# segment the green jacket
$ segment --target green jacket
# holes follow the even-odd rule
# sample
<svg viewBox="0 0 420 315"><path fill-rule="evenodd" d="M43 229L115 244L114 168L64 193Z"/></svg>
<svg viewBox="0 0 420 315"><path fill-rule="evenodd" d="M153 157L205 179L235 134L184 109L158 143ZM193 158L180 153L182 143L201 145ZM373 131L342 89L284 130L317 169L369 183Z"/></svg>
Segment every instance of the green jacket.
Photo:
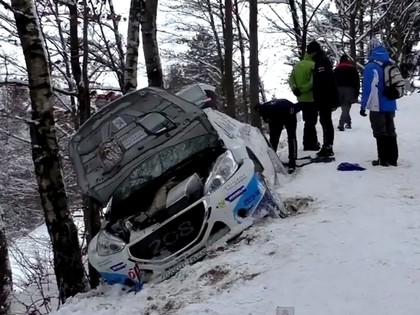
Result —
<svg viewBox="0 0 420 315"><path fill-rule="evenodd" d="M298 102L314 102L312 88L313 82L313 78L314 62L310 55L306 54L303 60L296 63L289 78L289 84L292 90L296 88L299 88L301 92L301 96L297 97Z"/></svg>

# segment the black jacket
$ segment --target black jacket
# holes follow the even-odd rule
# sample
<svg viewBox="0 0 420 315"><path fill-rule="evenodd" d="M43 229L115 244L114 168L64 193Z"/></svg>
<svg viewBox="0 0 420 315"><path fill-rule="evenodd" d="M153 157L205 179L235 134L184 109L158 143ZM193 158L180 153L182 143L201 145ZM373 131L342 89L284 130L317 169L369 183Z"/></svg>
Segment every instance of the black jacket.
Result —
<svg viewBox="0 0 420 315"><path fill-rule="evenodd" d="M360 88L360 79L359 74L357 70L350 62L346 61L339 63L334 70L334 74L337 85L337 86L342 87L351 87L355 89L356 97L358 97Z"/></svg>
<svg viewBox="0 0 420 315"><path fill-rule="evenodd" d="M275 99L265 103L256 105L256 109L259 114L263 119L265 121L271 120L274 121L278 118L284 119L291 115L296 115L300 110L300 106L286 99Z"/></svg>
<svg viewBox="0 0 420 315"><path fill-rule="evenodd" d="M339 106L339 100L337 86L336 82L334 77L332 64L328 57L326 56L324 52L320 51L314 55L313 59L315 63L314 69L313 80L313 94L315 103L320 107L326 106L331 108L335 108Z"/></svg>

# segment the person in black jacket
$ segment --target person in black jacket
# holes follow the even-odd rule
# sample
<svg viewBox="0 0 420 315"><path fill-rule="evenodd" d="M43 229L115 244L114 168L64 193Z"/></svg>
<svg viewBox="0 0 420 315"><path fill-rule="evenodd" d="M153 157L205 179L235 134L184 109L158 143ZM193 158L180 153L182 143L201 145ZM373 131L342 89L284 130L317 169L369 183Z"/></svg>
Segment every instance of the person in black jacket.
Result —
<svg viewBox="0 0 420 315"><path fill-rule="evenodd" d="M288 141L288 149L289 157L288 170L289 174L293 173L296 167L297 151L297 141L296 136L297 122L297 118L296 114L300 111L299 103L295 104L286 99L274 99L270 101L262 104L256 104L256 109L264 121L268 122L269 128L270 143L275 152L277 149L283 128L286 128Z"/></svg>
<svg viewBox="0 0 420 315"><path fill-rule="evenodd" d="M333 70L332 63L321 48L320 43L313 41L307 45L307 53L311 55L314 62L315 62L313 78L313 93L314 101L318 109L320 122L323 130L323 145L321 149L317 154L318 157L330 157L334 156L333 148L334 136L334 127L332 121L332 111L335 111L339 105L339 101L337 88L333 74Z"/></svg>
<svg viewBox="0 0 420 315"><path fill-rule="evenodd" d="M338 130L343 131L347 128L347 129L351 129L351 119L350 112L352 103L356 103L359 95L360 85L360 77L358 72L356 68L350 61L347 55L343 55L340 59L340 61L334 70L334 74L338 89L341 111L341 116L339 121Z"/></svg>

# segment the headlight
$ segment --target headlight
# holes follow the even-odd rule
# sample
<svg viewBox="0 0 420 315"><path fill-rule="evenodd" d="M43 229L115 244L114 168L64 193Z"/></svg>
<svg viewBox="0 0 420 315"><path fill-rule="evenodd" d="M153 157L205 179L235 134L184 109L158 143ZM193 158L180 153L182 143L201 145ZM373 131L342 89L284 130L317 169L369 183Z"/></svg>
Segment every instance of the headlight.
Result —
<svg viewBox="0 0 420 315"><path fill-rule="evenodd" d="M238 168L238 164L235 160L231 151L227 150L225 153L218 157L209 176L206 181L204 190L206 194L211 194L220 187L235 173Z"/></svg>
<svg viewBox="0 0 420 315"><path fill-rule="evenodd" d="M105 231L100 231L98 235L96 249L99 256L106 256L117 253L123 250L125 246L125 242L120 239L119 238L112 235Z"/></svg>

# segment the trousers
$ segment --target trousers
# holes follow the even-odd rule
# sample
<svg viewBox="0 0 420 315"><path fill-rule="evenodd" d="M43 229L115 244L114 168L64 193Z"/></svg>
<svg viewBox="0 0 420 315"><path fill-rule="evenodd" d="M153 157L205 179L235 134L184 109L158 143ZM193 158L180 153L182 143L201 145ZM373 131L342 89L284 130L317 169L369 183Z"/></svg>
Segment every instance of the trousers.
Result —
<svg viewBox="0 0 420 315"><path fill-rule="evenodd" d="M289 166L295 166L297 157L297 141L296 137L297 119L296 114L290 114L292 115L287 115L270 119L268 123L269 125L269 129L270 143L274 150L277 151L278 145L281 135L283 129L285 128L287 133L288 143L288 152Z"/></svg>

